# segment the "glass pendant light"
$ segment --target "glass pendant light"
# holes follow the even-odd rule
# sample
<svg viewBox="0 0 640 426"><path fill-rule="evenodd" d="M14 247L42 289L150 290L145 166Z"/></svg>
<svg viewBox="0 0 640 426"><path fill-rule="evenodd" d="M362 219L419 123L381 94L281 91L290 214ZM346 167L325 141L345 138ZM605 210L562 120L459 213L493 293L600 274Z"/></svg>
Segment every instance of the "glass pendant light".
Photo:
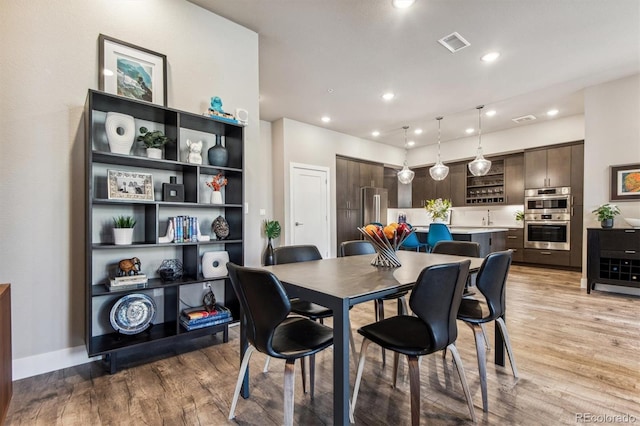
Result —
<svg viewBox="0 0 640 426"><path fill-rule="evenodd" d="M475 176L482 176L486 175L489 171L491 167L491 161L487 160L483 157L481 143L481 120L482 108L484 108L484 104L476 107L478 110L479 117L478 136L478 148L476 157L473 161L468 164L469 171Z"/></svg>
<svg viewBox="0 0 640 426"><path fill-rule="evenodd" d="M444 180L447 176L449 172L449 167L443 164L441 160L441 121L443 117L436 117L436 120L438 120L438 153L437 160L436 164L429 169L429 172L433 180L439 181Z"/></svg>
<svg viewBox="0 0 640 426"><path fill-rule="evenodd" d="M415 172L409 169L407 165L407 157L408 151L407 146L408 148L407 141L407 131L409 128L409 126L403 126L405 134L405 158L404 162L403 169L397 173L399 182L403 184L407 184L411 183L415 175Z"/></svg>

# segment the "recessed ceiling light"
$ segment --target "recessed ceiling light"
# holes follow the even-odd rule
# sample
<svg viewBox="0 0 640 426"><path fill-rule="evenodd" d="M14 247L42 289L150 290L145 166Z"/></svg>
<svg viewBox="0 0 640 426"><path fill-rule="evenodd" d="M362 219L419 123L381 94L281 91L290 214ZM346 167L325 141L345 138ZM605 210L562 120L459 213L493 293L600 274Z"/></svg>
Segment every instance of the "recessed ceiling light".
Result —
<svg viewBox="0 0 640 426"><path fill-rule="evenodd" d="M374 131L371 133L373 137L376 137L380 135L380 132L376 130L377 131Z"/></svg>
<svg viewBox="0 0 640 426"><path fill-rule="evenodd" d="M320 119L325 123L329 123L331 120L332 119L328 116L324 116Z"/></svg>
<svg viewBox="0 0 640 426"><path fill-rule="evenodd" d="M395 8L402 9L407 8L411 6L415 3L415 0L392 0L392 4Z"/></svg>
<svg viewBox="0 0 640 426"><path fill-rule="evenodd" d="M491 52L482 56L481 59L484 62L492 62L496 60L500 55L500 53L498 52Z"/></svg>
<svg viewBox="0 0 640 426"><path fill-rule="evenodd" d="M488 110L485 114L486 116L491 117L496 115L496 110Z"/></svg>
<svg viewBox="0 0 640 426"><path fill-rule="evenodd" d="M395 96L395 94L391 92L387 92L382 95L382 97L385 101L389 101L393 99Z"/></svg>
<svg viewBox="0 0 640 426"><path fill-rule="evenodd" d="M419 128L418 128L413 132L417 135L419 135L423 133L423 130Z"/></svg>
<svg viewBox="0 0 640 426"><path fill-rule="evenodd" d="M413 146L415 145L415 141L408 141L407 144L409 146Z"/></svg>
<svg viewBox="0 0 640 426"><path fill-rule="evenodd" d="M551 116L555 116L556 115L559 113L559 110L555 109L550 109L552 110L547 111L547 115L551 117Z"/></svg>
<svg viewBox="0 0 640 426"><path fill-rule="evenodd" d="M474 128L468 128L464 131L468 134L470 134L474 133L475 129L474 131Z"/></svg>

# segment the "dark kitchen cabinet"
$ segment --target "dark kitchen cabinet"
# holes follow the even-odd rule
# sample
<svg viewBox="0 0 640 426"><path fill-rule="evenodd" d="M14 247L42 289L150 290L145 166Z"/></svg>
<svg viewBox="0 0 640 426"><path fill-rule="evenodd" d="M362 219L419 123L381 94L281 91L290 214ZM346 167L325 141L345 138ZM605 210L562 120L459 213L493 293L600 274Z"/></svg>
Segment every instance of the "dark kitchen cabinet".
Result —
<svg viewBox="0 0 640 426"><path fill-rule="evenodd" d="M384 169L383 165L363 162L359 166L359 183L360 187L370 186L371 187L383 187L384 173Z"/></svg>
<svg viewBox="0 0 640 426"><path fill-rule="evenodd" d="M636 229L612 228L614 229L588 228L587 233L587 290L589 294L597 283L620 286L640 288L640 230Z"/></svg>
<svg viewBox="0 0 640 426"><path fill-rule="evenodd" d="M524 247L524 228L509 228L506 237L506 248L512 250L513 252L512 260L515 262L522 262L524 259L524 255L523 251Z"/></svg>
<svg viewBox="0 0 640 426"><path fill-rule="evenodd" d="M583 205L584 173L584 143L579 143L571 146L571 189L573 197L572 204L581 206Z"/></svg>
<svg viewBox="0 0 640 426"><path fill-rule="evenodd" d="M425 200L432 198L430 191L436 192L430 187L431 183L426 179L432 180L428 174L428 168L424 167L414 169L415 175L413 181L411 182L412 188L412 208L422 208L425 204Z"/></svg>
<svg viewBox="0 0 640 426"><path fill-rule="evenodd" d="M336 157L336 204L338 209L360 209L360 163L355 161L340 157Z"/></svg>
<svg viewBox="0 0 640 426"><path fill-rule="evenodd" d="M454 240L459 241L468 241L477 242L480 246L480 257L485 257L490 253L498 251L502 251L506 249L506 238L507 232L503 231L499 231L495 232L471 233L453 233L452 235Z"/></svg>
<svg viewBox="0 0 640 426"><path fill-rule="evenodd" d="M349 209L338 209L336 213L336 229L338 238L337 239L337 253L339 253L340 244L344 241L357 240L361 239L361 235L357 229L357 227L361 225L359 222L360 216L359 210Z"/></svg>
<svg viewBox="0 0 640 426"><path fill-rule="evenodd" d="M398 171L396 169L385 167L384 169L383 188L387 189L388 197L388 208L398 208L398 188L399 182L397 176Z"/></svg>
<svg viewBox="0 0 640 426"><path fill-rule="evenodd" d="M570 252L571 254L570 267L582 268L583 237L583 206L579 205L572 206L572 212L570 228Z"/></svg>
<svg viewBox="0 0 640 426"><path fill-rule="evenodd" d="M505 157L504 162L504 175L505 197L505 204L511 205L524 203L524 154L520 153Z"/></svg>
<svg viewBox="0 0 640 426"><path fill-rule="evenodd" d="M466 177L466 176L466 163L454 163L449 165L450 168L448 178L450 180L450 196L453 207L460 207L465 206Z"/></svg>
<svg viewBox="0 0 640 426"><path fill-rule="evenodd" d="M545 148L525 151L524 158L525 180L525 189L531 189L549 187L566 187L571 186L571 156L572 150L571 146L561 146L557 147Z"/></svg>

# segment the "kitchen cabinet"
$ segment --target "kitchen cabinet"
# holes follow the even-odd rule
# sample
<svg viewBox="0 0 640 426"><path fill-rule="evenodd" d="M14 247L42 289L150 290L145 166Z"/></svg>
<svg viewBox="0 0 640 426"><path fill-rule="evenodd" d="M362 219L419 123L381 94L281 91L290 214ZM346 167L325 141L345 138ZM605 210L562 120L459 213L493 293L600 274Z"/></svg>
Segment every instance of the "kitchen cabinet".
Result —
<svg viewBox="0 0 640 426"><path fill-rule="evenodd" d="M452 236L455 241L470 241L479 243L480 247L480 257L485 257L490 253L498 251L502 251L506 249L506 239L507 231L492 231L488 228L486 232L460 233L452 231Z"/></svg>
<svg viewBox="0 0 640 426"><path fill-rule="evenodd" d="M363 187L367 186L380 188L383 187L384 173L384 169L383 165L364 162L359 164L359 186Z"/></svg>
<svg viewBox="0 0 640 426"><path fill-rule="evenodd" d="M524 153L519 153L505 157L504 162L504 175L505 205L524 204Z"/></svg>
<svg viewBox="0 0 640 426"><path fill-rule="evenodd" d="M525 182L525 189L531 189L549 187L566 187L571 186L571 156L572 150L571 146L563 145L565 146L536 149L525 151L524 156Z"/></svg>
<svg viewBox="0 0 640 426"><path fill-rule="evenodd" d="M572 207L572 213L570 227L570 267L582 268L583 236L583 206L577 205Z"/></svg>
<svg viewBox="0 0 640 426"><path fill-rule="evenodd" d="M360 211L352 209L338 209L336 213L336 230L338 238L337 239L337 249L336 253L339 253L340 244L344 241L359 240L363 238L357 229L360 225Z"/></svg>
<svg viewBox="0 0 640 426"><path fill-rule="evenodd" d="M584 173L584 143L579 143L571 146L571 178L572 204L581 206L583 205ZM578 217L582 218L582 214ZM582 223L582 219L580 219L581 225Z"/></svg>
<svg viewBox="0 0 640 426"><path fill-rule="evenodd" d="M524 228L510 228L507 232L506 239L506 249L511 249L513 252L512 261L517 262L522 262L524 259L524 255L523 251L524 247Z"/></svg>
<svg viewBox="0 0 640 426"><path fill-rule="evenodd" d="M450 197L453 207L460 207L465 206L466 177L466 170L467 168L466 163L454 163L447 165L450 167L449 172L448 179L450 179Z"/></svg>
<svg viewBox="0 0 640 426"><path fill-rule="evenodd" d="M524 262L536 264L558 266L570 266L571 260L571 251L557 250L531 249L524 249Z"/></svg>
<svg viewBox="0 0 640 426"><path fill-rule="evenodd" d="M340 157L336 157L336 205L338 209L360 209L360 163L355 161Z"/></svg>
<svg viewBox="0 0 640 426"><path fill-rule="evenodd" d="M588 228L587 233L587 290L589 294L597 283L619 286L640 288L640 230L619 228L606 229L598 228Z"/></svg>
<svg viewBox="0 0 640 426"><path fill-rule="evenodd" d="M430 166L428 167L422 167L414 169L416 174L412 183L412 206L415 208L423 208L425 205L427 200L439 198L446 199L451 199L452 194L451 191L451 172L443 181L437 181L432 178L429 172Z"/></svg>
<svg viewBox="0 0 640 426"><path fill-rule="evenodd" d="M399 182L397 176L397 170L392 168L385 167L384 169L383 188L387 189L388 197L388 208L399 208L398 197L398 188Z"/></svg>
<svg viewBox="0 0 640 426"><path fill-rule="evenodd" d="M478 205L501 204L505 204L505 173L504 169L505 165L504 159L491 159L492 163L489 172L483 176L474 176L467 168L466 175L466 205Z"/></svg>

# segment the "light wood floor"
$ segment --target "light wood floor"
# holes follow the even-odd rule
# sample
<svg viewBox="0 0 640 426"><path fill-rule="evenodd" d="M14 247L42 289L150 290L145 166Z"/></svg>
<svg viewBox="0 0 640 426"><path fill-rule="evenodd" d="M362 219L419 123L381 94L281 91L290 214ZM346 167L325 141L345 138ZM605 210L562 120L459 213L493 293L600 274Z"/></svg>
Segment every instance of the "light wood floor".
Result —
<svg viewBox="0 0 640 426"><path fill-rule="evenodd" d="M507 323L521 379L515 380L509 367L488 366L489 413L482 413L474 343L471 330L460 322L457 343L470 385L479 425L551 425L580 423L578 415L608 416L609 423L625 423L625 415L631 416L626 422L640 424L640 298L594 292L589 296L579 285L580 273L514 266L509 277ZM252 397L247 400L239 399L235 421L226 420L239 365L238 347L238 327L230 331L230 344L220 344L222 337L209 337L188 344L190 352L166 355L158 353L154 361L135 363L113 375L106 374L96 362L17 381L7 419L7 425L162 425L278 425L282 423L284 362L272 359L269 374L262 373L264 355L254 355L251 365ZM357 425L405 425L410 423L410 404L406 362L402 362L398 388L391 389L391 356L383 369L379 348L370 345L355 416ZM471 423L460 384L449 355L445 362L439 353L422 360L422 424L443 425ZM316 398L312 400L301 392L301 380L297 365L295 423L302 425L332 424L332 351L317 355ZM351 314L354 327L373 321L373 303L355 306ZM387 303L386 314L393 315L395 303ZM488 329L493 343L492 325ZM361 341L356 333L358 347Z"/></svg>

